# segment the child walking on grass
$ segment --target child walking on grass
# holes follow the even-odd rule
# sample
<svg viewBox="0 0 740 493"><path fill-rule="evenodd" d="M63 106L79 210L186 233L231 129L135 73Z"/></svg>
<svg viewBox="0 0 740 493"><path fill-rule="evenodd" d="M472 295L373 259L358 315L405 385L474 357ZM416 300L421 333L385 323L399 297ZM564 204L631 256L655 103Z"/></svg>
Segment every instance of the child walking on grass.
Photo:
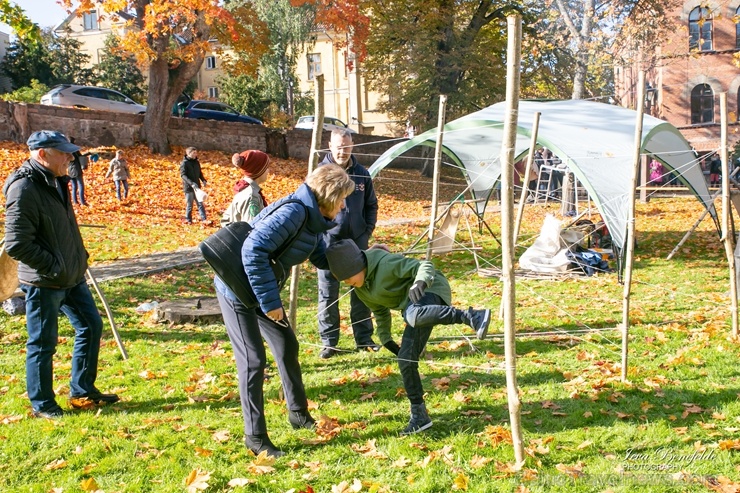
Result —
<svg viewBox="0 0 740 493"><path fill-rule="evenodd" d="M111 174L115 184L116 194L119 201L122 201L122 188L123 190L123 199L127 198L129 189L128 180L130 177L129 167L125 159L123 159L123 150L117 150L115 158L110 161L109 168L105 176L106 180Z"/></svg>

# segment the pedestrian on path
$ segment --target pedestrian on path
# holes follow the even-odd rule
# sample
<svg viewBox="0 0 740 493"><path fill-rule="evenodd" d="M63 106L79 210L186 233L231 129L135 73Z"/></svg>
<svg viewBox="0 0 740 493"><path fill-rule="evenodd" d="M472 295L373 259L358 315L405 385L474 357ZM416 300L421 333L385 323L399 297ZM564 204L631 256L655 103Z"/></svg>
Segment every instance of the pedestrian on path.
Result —
<svg viewBox="0 0 740 493"><path fill-rule="evenodd" d="M26 344L26 389L35 416L50 419L60 419L66 413L56 402L53 377L53 359L58 339L58 319L60 311L68 318L75 331L75 340L71 357L69 396L72 407L89 408L91 401L94 405L119 401L118 395L101 393L95 385L98 369L98 362L103 323L85 279L88 258L69 196L67 172L68 165L79 148L58 131L44 130L32 133L27 142L31 157L7 179L3 189L6 199L5 248L9 256L17 261L20 286L25 295L28 340Z"/></svg>

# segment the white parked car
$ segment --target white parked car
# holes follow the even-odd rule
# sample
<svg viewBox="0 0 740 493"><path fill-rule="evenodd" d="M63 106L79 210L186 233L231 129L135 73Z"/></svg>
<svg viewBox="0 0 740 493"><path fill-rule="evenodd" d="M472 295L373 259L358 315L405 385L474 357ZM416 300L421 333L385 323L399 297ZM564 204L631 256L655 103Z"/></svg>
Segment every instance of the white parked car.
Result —
<svg viewBox="0 0 740 493"><path fill-rule="evenodd" d="M339 119L331 117L324 117L323 129L326 131L331 131L339 128L348 130L351 133L358 133L349 127ZM312 116L303 116L299 118L294 128L313 130L314 124L315 116L311 115Z"/></svg>
<svg viewBox="0 0 740 493"><path fill-rule="evenodd" d="M101 87L63 84L54 87L40 99L40 104L99 110L104 110L127 113L142 114L146 112L146 106L138 104L130 98L117 91Z"/></svg>

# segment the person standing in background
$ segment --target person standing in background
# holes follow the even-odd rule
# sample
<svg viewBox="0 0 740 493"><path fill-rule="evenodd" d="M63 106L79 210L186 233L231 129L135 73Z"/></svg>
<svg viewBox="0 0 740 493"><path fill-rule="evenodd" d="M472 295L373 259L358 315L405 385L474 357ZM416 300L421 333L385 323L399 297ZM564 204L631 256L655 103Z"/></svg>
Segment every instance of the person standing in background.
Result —
<svg viewBox="0 0 740 493"><path fill-rule="evenodd" d="M83 175L83 171L87 169L89 160L88 159L89 153L81 153L79 150L72 153L73 158L68 167L67 174L70 179L72 200L75 204L88 205L85 198L85 191ZM72 137L69 138L70 143L75 144L75 139Z"/></svg>
<svg viewBox="0 0 740 493"><path fill-rule="evenodd" d="M128 165L126 161L123 157L123 150L117 150L115 158L110 161L109 168L105 176L106 180L111 174L115 185L116 194L119 201L127 198L129 189L128 181L130 177L130 173Z"/></svg>
<svg viewBox="0 0 740 493"><path fill-rule="evenodd" d="M652 159L649 166L650 174L650 184L653 186L661 186L663 182L663 167L662 163L655 159Z"/></svg>
<svg viewBox="0 0 740 493"><path fill-rule="evenodd" d="M722 164L721 160L718 155L715 154L711 160L709 165L710 171L710 186L714 187L718 187L720 184L721 174L722 168Z"/></svg>
<svg viewBox="0 0 740 493"><path fill-rule="evenodd" d="M248 150L232 156L232 164L242 170L243 176L234 186L235 195L231 203L222 216L221 221L222 226L229 223L239 221L250 221L268 204L259 186L266 181L269 162L269 157L266 153L256 150Z"/></svg>
<svg viewBox="0 0 740 493"><path fill-rule="evenodd" d="M207 185L207 182L203 175L200 163L198 159L198 150L194 147L188 147L180 167L180 175L182 179L186 202L185 222L192 225L192 214L193 202L196 202L202 224L207 222L206 211L204 205L201 201L196 200L196 196L195 191Z"/></svg>
<svg viewBox="0 0 740 493"><path fill-rule="evenodd" d="M353 146L352 135L347 129L336 129L332 131L329 145L330 151L319 165L336 164L346 171L355 184L355 190L345 199L346 207L342 209L334 219L337 226L326 232L324 240L327 245L343 239L352 240L362 251L367 248L377 220L378 205L371 177L365 167L358 163L352 153ZM328 359L339 352L336 347L339 339L340 319L338 302L339 294L339 282L328 269L319 269L317 273L318 279L318 326L323 348L318 355L323 359ZM371 312L356 295L353 291L350 295L350 318L357 350L365 350L377 351L381 348L372 339L373 328Z"/></svg>

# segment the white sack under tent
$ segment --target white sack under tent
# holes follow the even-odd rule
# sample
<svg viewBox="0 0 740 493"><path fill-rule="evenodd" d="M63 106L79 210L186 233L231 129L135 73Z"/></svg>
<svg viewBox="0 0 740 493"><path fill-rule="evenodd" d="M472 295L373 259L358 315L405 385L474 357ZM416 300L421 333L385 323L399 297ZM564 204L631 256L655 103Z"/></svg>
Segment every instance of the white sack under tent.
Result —
<svg viewBox="0 0 740 493"><path fill-rule="evenodd" d="M634 151L636 111L618 106L583 100L560 100L556 101L520 101L515 156L515 161L522 159L529 150L535 112L541 112L537 142L539 146L546 147L560 158L588 191L611 234L614 247L622 253L627 232L628 210L631 178L634 168ZM499 158L507 103L503 101L444 125L443 150L447 157L463 170L474 199L485 199L476 204L481 215L501 174ZM663 163L704 204L719 229L717 214L703 174L694 152L688 143L674 126L662 120L644 115L641 153L651 155ZM382 154L369 169L373 177L398 156L419 145L436 146L437 129L432 129L409 140L395 145Z"/></svg>

